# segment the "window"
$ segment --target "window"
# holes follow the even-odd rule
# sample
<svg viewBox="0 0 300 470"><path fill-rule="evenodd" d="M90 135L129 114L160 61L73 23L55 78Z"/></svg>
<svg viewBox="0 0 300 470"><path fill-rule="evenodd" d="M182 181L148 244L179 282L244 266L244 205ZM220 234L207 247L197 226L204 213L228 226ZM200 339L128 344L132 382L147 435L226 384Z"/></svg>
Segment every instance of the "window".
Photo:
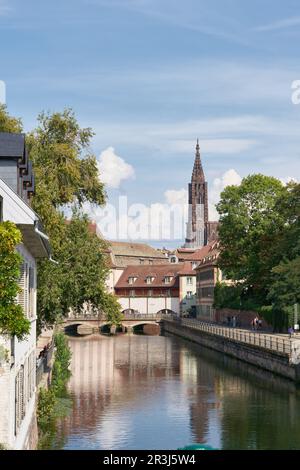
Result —
<svg viewBox="0 0 300 470"><path fill-rule="evenodd" d="M211 270L200 272L198 276L199 276L199 280L202 281L209 280L213 280L214 278L214 270L210 269Z"/></svg>
<svg viewBox="0 0 300 470"><path fill-rule="evenodd" d="M187 277L187 285L192 285L193 283L193 278L191 277Z"/></svg>
<svg viewBox="0 0 300 470"><path fill-rule="evenodd" d="M149 261L149 265L153 265L153 260L151 258Z"/></svg>
<svg viewBox="0 0 300 470"><path fill-rule="evenodd" d="M200 297L209 298L213 298L214 296L214 287L204 287L206 288L201 288L199 289L200 293Z"/></svg>
<svg viewBox="0 0 300 470"><path fill-rule="evenodd" d="M148 296L151 297L153 296L153 291L151 288L148 292Z"/></svg>
<svg viewBox="0 0 300 470"><path fill-rule="evenodd" d="M135 290L130 290L129 295L131 297L135 297Z"/></svg>
<svg viewBox="0 0 300 470"><path fill-rule="evenodd" d="M137 278L135 277L129 277L128 279L128 283L132 285L133 283L134 285L134 281L135 282Z"/></svg>
<svg viewBox="0 0 300 470"><path fill-rule="evenodd" d="M144 259L140 259L140 265L144 265L145 261Z"/></svg>
<svg viewBox="0 0 300 470"><path fill-rule="evenodd" d="M193 295L192 291L187 291L187 293L186 297L189 299L190 299L194 296Z"/></svg>
<svg viewBox="0 0 300 470"><path fill-rule="evenodd" d="M173 278L172 276L165 276L164 281L165 284L169 284Z"/></svg>
<svg viewBox="0 0 300 470"><path fill-rule="evenodd" d="M154 280L154 277L152 276L147 276L146 281L147 284L151 284Z"/></svg>

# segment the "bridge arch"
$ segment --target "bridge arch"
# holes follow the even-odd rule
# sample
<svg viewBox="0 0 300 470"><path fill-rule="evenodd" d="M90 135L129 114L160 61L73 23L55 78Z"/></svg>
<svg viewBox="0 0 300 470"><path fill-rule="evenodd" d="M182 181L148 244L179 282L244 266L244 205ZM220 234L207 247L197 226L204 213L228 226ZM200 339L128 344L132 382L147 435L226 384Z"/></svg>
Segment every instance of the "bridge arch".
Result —
<svg viewBox="0 0 300 470"><path fill-rule="evenodd" d="M158 310L157 315L179 315L176 312L170 309L163 309L159 311Z"/></svg>
<svg viewBox="0 0 300 470"><path fill-rule="evenodd" d="M126 316L131 316L141 313L137 310L133 310L135 309L127 308L129 309L124 309L122 312L123 315Z"/></svg>

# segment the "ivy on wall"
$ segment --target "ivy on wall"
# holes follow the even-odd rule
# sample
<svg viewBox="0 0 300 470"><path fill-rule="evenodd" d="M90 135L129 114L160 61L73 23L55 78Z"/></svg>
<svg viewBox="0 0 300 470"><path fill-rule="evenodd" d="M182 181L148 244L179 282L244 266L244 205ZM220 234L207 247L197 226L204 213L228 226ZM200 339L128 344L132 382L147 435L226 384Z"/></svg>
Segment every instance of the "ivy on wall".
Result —
<svg viewBox="0 0 300 470"><path fill-rule="evenodd" d="M0 332L6 334L15 335L20 341L30 332L30 322L25 316L22 307L16 303L17 296L20 291L18 282L20 275L20 269L22 258L16 250L16 246L21 242L21 233L12 222L7 221L0 223Z"/></svg>

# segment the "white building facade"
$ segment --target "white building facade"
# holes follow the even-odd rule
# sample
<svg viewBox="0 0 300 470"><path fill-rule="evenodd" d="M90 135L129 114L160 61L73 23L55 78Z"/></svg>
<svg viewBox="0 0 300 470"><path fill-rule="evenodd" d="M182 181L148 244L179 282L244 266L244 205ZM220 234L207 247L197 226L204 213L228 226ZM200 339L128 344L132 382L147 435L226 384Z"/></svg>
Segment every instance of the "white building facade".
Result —
<svg viewBox="0 0 300 470"><path fill-rule="evenodd" d="M25 153L25 140L21 134L8 135L0 132L0 179L0 208L0 222L12 221L22 233L22 243L16 248L23 260L21 267L21 273L19 282L20 292L17 297L16 302L22 306L25 316L30 322L31 326L29 335L22 341L7 334L0 334L0 442L6 449L34 449L37 443L36 402L36 327L37 313L36 309L37 263L38 258L50 257L50 247L48 238L43 232L37 215L28 204L29 184L22 184L25 180L29 181L32 176L28 168L28 157Z"/></svg>

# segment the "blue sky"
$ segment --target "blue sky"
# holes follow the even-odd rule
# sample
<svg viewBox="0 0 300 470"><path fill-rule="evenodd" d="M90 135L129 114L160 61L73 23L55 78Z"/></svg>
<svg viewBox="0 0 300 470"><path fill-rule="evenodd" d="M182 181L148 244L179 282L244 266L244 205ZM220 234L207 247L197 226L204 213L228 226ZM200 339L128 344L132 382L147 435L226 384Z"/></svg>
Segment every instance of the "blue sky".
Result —
<svg viewBox="0 0 300 470"><path fill-rule="evenodd" d="M102 168L110 185L108 192L111 203L120 195L128 195L129 203L137 202L147 204L169 202L183 194L191 175L195 141L199 137L203 162L211 194L211 218L215 218L213 206L224 183L257 171L285 179L292 177L300 179L300 106L291 102L291 82L300 79L299 47L300 31L300 4L298 0L256 0L249 2L235 0L71 0L44 2L33 0L0 0L0 40L1 48L0 79L6 81L8 110L13 114L22 117L26 131L34 127L37 114L42 110L60 110L67 106L73 108L83 126L91 126L96 132L92 148L102 163ZM119 162L124 170L124 179L108 173L117 171ZM117 154L122 160L115 159L115 165L109 165Z"/></svg>

